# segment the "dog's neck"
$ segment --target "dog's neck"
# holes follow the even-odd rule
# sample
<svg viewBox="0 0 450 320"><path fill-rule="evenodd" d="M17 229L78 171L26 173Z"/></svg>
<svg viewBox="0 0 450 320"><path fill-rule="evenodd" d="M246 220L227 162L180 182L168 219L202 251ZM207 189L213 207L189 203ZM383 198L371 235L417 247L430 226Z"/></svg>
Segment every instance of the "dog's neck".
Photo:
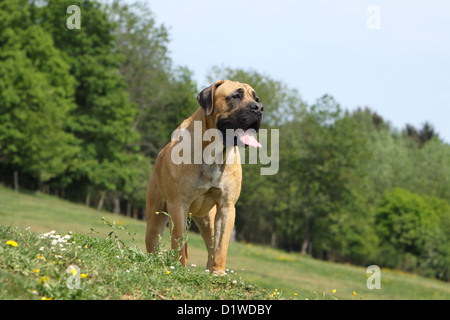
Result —
<svg viewBox="0 0 450 320"><path fill-rule="evenodd" d="M178 129L187 129L195 134L197 133L195 129L195 123L201 122L201 131L199 130L198 134L201 134L202 150L205 150L211 143L211 141L203 140L204 133L209 129L215 129L214 125L210 123L212 120L211 118L207 117L204 109L200 107L191 117L187 119L180 125ZM207 153L203 156L207 157L207 159L203 158L204 165L215 164L225 165L228 164L234 164L241 163L239 150L235 145L227 146L224 145L222 151L215 154L214 155L214 151L212 154ZM198 137L191 139L192 143L191 150L195 150L194 141L199 138Z"/></svg>

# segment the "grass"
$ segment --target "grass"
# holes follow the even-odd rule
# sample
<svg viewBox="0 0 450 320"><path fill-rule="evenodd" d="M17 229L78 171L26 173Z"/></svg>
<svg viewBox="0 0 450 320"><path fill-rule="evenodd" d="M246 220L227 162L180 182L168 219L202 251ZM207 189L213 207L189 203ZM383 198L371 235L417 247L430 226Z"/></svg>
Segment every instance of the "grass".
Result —
<svg viewBox="0 0 450 320"><path fill-rule="evenodd" d="M189 266L184 268L179 265L171 251L160 251L160 255L149 255L144 252L145 222L102 212L40 193L16 193L8 188L0 187L0 294L0 299L40 299L44 298L63 299L226 299L230 300L255 299L450 299L450 284L381 267L381 290L369 290L366 286L366 268L317 260L298 254L285 252L268 247L243 243L230 243L227 264L228 271L225 277L216 277L205 272L206 250L200 236L189 232ZM81 290L67 289L67 282L79 278ZM52 245L52 241L61 239L65 236L70 237L67 244L63 242ZM67 271L70 266L77 266L80 270L75 274ZM17 247L5 244L10 240L17 242ZM56 231L53 235L41 236L52 230ZM81 279L81 273L87 276ZM166 236L165 243L169 243Z"/></svg>
<svg viewBox="0 0 450 320"><path fill-rule="evenodd" d="M106 220L114 228L112 232L114 236L102 239L88 235L74 234L61 235L55 232L39 235L14 227L0 227L0 276L3 285L0 291L0 299L161 299L165 300L174 299L264 299L269 297L268 292L232 274L223 277L211 275L196 267L183 268L176 259L173 251L162 251L158 254L151 255L143 253L131 239L128 244L117 236L117 229L114 224Z"/></svg>

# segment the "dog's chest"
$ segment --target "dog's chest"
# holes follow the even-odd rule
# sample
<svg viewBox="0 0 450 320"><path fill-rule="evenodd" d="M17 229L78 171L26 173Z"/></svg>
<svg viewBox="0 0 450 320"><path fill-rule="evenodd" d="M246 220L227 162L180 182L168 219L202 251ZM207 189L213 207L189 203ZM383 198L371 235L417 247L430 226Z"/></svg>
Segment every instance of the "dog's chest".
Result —
<svg viewBox="0 0 450 320"><path fill-rule="evenodd" d="M212 188L220 188L221 177L222 175L222 170L221 165L217 164L210 164L212 165L203 164L202 166L202 170L201 175L199 179L199 183L197 187L197 189L204 189L208 190Z"/></svg>

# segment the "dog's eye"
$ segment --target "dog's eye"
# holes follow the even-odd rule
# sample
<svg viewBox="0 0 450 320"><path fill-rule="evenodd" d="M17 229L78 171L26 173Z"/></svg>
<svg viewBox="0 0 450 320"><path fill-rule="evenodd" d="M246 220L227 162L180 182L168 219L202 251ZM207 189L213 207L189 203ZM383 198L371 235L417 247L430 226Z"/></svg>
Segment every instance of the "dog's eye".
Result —
<svg viewBox="0 0 450 320"><path fill-rule="evenodd" d="M258 104L259 102L259 97L257 96L255 91L252 92L252 94L254 99Z"/></svg>
<svg viewBox="0 0 450 320"><path fill-rule="evenodd" d="M238 100L242 99L241 98L241 94L239 93L237 93L233 95L232 98Z"/></svg>

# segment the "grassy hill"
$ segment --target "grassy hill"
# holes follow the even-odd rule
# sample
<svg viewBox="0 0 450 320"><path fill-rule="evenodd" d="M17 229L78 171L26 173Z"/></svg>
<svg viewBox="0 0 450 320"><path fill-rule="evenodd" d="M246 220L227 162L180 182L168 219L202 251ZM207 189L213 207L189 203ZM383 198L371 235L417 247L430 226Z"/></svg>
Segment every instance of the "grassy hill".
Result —
<svg viewBox="0 0 450 320"><path fill-rule="evenodd" d="M450 284L381 267L381 290L369 290L366 286L366 268L317 260L298 254L285 252L267 247L242 243L230 243L227 266L229 271L226 277L215 277L205 272L206 250L200 236L189 232L189 267L183 269L172 259L170 251L161 251L161 257L152 257L144 253L145 222L103 212L39 193L16 193L9 189L0 186L0 282L7 284L0 290L0 299L39 299L45 297L70 299L281 299L450 299ZM82 290L67 290L66 282L71 273L66 273L68 265L77 265L86 278L81 279ZM66 247L52 247L51 241L60 239L67 235L71 244ZM49 233L52 229L60 238L38 238L39 234ZM19 246L6 245L7 240L14 240ZM48 253L44 261L38 258L42 252ZM66 249L58 254L55 250Z"/></svg>

